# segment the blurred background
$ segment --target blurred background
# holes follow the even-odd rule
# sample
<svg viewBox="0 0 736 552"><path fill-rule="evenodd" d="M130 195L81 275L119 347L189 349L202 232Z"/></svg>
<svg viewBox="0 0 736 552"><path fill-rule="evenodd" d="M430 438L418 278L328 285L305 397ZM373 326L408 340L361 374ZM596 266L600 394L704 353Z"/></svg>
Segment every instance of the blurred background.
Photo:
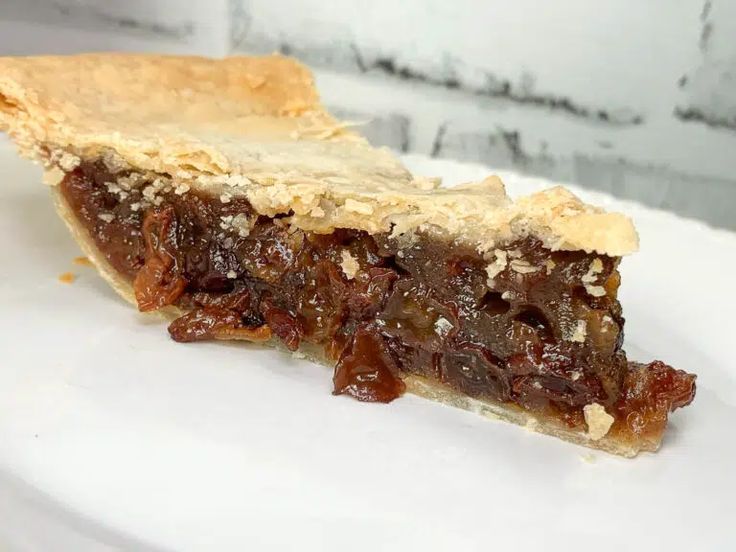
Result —
<svg viewBox="0 0 736 552"><path fill-rule="evenodd" d="M168 0L0 0L0 55L67 53L95 50L145 51L223 56L232 54L283 52L312 65L325 103L339 117L364 122L363 131L376 145L386 145L400 152L471 161L563 182L572 182L706 221L715 226L736 229L736 0L597 0L557 0L551 3L534 0L372 0L210 0L203 2Z"/></svg>

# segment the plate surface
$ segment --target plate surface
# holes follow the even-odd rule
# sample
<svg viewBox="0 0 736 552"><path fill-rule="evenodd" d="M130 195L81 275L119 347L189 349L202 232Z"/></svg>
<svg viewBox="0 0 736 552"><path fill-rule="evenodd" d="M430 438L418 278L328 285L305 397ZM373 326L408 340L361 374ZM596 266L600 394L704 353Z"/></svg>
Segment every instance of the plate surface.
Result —
<svg viewBox="0 0 736 552"><path fill-rule="evenodd" d="M460 549L559 550L685 549L736 550L733 497L736 492L736 446L732 438L736 412L735 315L736 235L595 193L578 191L585 199L632 215L641 234L641 252L623 261L621 298L627 320L626 347L631 359L661 359L699 374L696 402L675 414L662 451L631 461L592 451L410 396L386 405L370 405L331 395L331 374L323 368L276 352L243 345L173 343L158 318L141 315L117 297L91 268L72 264L79 251L55 214L36 167L17 159L9 146L0 141L0 240L3 266L0 293L0 540L11 550L292 550ZM482 167L407 157L407 164L419 173L444 175L448 183L480 178L489 172ZM550 185L544 181L504 174L513 195ZM72 284L61 283L57 277L68 270L78 276Z"/></svg>

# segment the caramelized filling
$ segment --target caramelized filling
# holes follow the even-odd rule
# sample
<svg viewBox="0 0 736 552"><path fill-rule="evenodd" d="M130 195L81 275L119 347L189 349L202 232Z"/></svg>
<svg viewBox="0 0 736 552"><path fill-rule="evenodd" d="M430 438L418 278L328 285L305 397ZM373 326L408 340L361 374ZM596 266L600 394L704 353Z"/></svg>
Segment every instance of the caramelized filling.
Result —
<svg viewBox="0 0 736 552"><path fill-rule="evenodd" d="M184 342L220 338L262 341L275 337L292 352L304 342L319 346L335 363L334 390L364 401L389 402L404 392L403 375L412 374L439 381L469 396L504 401L555 416L571 427L583 427L583 406L599 402L615 418L613 430L634 437L661 431L669 411L689 403L694 397L696 377L658 362L645 366L627 362L622 346L624 321L616 296L619 283L618 259L584 252L550 251L531 237L504 246L484 258L473 249L420 234L395 238L342 229L324 236L293 228L281 218L258 216L246 199L210 198L172 188L159 181L128 173L111 174L103 162L83 163L62 181L60 191L114 269L132 282L140 310L147 311L174 304L188 312L168 327L173 339Z"/></svg>

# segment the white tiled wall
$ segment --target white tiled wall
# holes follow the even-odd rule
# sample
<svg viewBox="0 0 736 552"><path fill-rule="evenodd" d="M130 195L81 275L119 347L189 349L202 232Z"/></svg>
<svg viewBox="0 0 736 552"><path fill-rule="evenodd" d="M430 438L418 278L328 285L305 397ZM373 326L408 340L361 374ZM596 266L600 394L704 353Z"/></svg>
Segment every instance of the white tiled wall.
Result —
<svg viewBox="0 0 736 552"><path fill-rule="evenodd" d="M341 117L368 122L363 131L375 142L401 150L476 161L594 187L736 229L736 2L725 0L674 2L667 0L559 0L550 3L533 0L372 0L211 0L205 3L170 0L131 0L115 3L102 0L1 0L0 5L0 53L125 49L224 55L230 52L262 53L277 50L294 55L313 65L326 104Z"/></svg>
<svg viewBox="0 0 736 552"><path fill-rule="evenodd" d="M374 122L368 130L386 144L428 154L471 160L583 184L735 228L736 220L736 1L674 2L667 0L559 0L551 3L534 0L455 0L374 1L369 4L356 0L328 4L320 0L240 1L243 22L234 38L235 50L261 52L280 50L297 56L316 66L327 105Z"/></svg>
<svg viewBox="0 0 736 552"><path fill-rule="evenodd" d="M85 51L148 51L168 53L195 53L212 56L225 56L231 47L228 0L209 0L205 2L182 0L130 0L118 1L96 0L0 0L0 54L7 55L53 53L61 54Z"/></svg>

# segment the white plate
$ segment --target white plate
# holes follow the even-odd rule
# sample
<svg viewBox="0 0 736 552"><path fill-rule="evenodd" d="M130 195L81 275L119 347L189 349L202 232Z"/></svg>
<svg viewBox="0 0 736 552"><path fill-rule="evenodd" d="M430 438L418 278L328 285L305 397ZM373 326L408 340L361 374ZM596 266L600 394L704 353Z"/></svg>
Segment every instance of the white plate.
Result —
<svg viewBox="0 0 736 552"><path fill-rule="evenodd" d="M141 315L117 298L92 269L71 264L79 251L54 213L36 169L0 145L0 238L3 270L0 282L0 535L10 550L94 550L111 548L199 550L337 550L416 549L584 550L663 549L735 550L734 532L736 387L734 383L736 236L598 194L580 193L586 198L633 215L641 234L642 252L623 261L622 301L627 319L627 349L635 360L659 358L699 374L696 402L674 415L662 452L632 460L619 459L409 396L388 405L370 405L331 395L331 375L326 369L275 352L241 345L173 343L159 320ZM487 169L414 157L406 160L416 171L445 175L451 182L482 177ZM507 175L507 182L514 193L540 187L541 181ZM72 285L60 283L56 277L67 270L79 275Z"/></svg>

